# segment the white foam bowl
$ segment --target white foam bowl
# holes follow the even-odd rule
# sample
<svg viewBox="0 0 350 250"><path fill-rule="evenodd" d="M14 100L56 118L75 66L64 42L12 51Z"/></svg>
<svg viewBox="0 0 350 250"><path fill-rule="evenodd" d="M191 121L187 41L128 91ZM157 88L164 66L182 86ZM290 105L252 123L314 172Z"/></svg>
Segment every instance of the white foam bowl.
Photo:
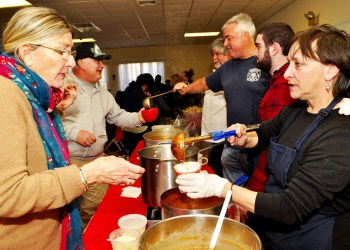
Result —
<svg viewBox="0 0 350 250"><path fill-rule="evenodd" d="M118 220L118 226L123 229L135 229L139 231L142 234L145 230L147 222L147 217L139 214L130 214L122 217Z"/></svg>
<svg viewBox="0 0 350 250"><path fill-rule="evenodd" d="M175 164L174 169L177 175L181 174L192 173L200 172L202 164L198 162L185 162L183 163Z"/></svg>
<svg viewBox="0 0 350 250"><path fill-rule="evenodd" d="M124 229L120 228L110 233L108 241L110 241L112 245L113 250L137 250L139 241L141 235L139 231L134 229Z"/></svg>

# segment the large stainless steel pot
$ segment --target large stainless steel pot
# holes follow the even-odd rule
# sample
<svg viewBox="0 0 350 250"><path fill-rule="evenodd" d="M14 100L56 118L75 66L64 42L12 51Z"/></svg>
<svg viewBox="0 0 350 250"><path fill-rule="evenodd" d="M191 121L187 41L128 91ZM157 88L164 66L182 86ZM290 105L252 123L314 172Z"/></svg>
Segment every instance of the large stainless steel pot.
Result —
<svg viewBox="0 0 350 250"><path fill-rule="evenodd" d="M171 143L173 137L177 134L184 131L174 128L161 128L163 129L158 129L145 133L143 136L145 144L145 147L147 147L155 145L163 144L167 143Z"/></svg>
<svg viewBox="0 0 350 250"><path fill-rule="evenodd" d="M210 215L187 215L179 216L164 220L152 226L143 233L140 240L140 250L156 250L161 249L174 250L205 249L209 249L211 238L215 228L218 216ZM257 234L249 227L241 223L225 217L215 250L225 250L229 249L242 250L261 250L261 242Z"/></svg>
<svg viewBox="0 0 350 250"><path fill-rule="evenodd" d="M194 199L188 197L185 193L181 193L177 187L168 190L164 192L161 196L161 213L162 219L170 218L175 216L191 214L204 214L219 215L223 204L224 200L223 198L213 197Z"/></svg>
<svg viewBox="0 0 350 250"><path fill-rule="evenodd" d="M175 172L173 168L176 164L180 163L172 154L170 144L164 144L162 145L158 145L142 148L138 153L140 160L140 164L146 171L141 178L141 188L143 201L147 204L152 207L161 207L160 197L163 192L169 189L173 188L177 186L175 182L176 176ZM186 161L197 161L198 157L199 149L193 146L189 151L186 156Z"/></svg>

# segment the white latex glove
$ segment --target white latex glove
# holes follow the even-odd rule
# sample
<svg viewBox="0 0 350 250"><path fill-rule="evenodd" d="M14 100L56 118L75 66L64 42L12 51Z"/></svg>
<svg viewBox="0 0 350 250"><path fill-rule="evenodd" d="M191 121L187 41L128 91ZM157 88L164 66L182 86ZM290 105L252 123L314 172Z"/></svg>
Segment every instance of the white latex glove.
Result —
<svg viewBox="0 0 350 250"><path fill-rule="evenodd" d="M343 98L341 102L339 104L339 114L344 114L342 115L349 116L350 114L350 98Z"/></svg>
<svg viewBox="0 0 350 250"><path fill-rule="evenodd" d="M191 198L203 198L207 197L216 196L220 197L222 191L224 186L227 182L229 181L214 174L209 174L205 172L200 173L186 174L182 174L177 177L176 182L179 186L179 190L184 193L187 193L187 196Z"/></svg>

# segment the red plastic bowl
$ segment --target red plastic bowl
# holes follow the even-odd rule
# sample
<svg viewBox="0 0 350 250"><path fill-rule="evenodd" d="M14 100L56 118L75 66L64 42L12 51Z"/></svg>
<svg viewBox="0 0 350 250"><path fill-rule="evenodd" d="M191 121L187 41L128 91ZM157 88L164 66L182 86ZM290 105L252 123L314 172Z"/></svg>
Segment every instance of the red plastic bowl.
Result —
<svg viewBox="0 0 350 250"><path fill-rule="evenodd" d="M142 115L145 121L148 122L152 122L156 120L158 116L158 108L150 108L152 109L144 110L142 111Z"/></svg>

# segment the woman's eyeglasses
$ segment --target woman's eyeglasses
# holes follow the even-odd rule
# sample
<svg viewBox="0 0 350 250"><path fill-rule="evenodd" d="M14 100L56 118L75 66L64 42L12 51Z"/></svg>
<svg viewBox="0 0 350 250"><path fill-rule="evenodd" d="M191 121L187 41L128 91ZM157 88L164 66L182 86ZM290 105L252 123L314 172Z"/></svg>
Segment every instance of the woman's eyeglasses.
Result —
<svg viewBox="0 0 350 250"><path fill-rule="evenodd" d="M54 51L59 54L62 55L63 59L67 61L69 58L69 56L73 56L74 59L76 55L76 50L72 51L68 49L66 50L62 50L54 48L48 47L43 45L39 45L31 44L31 46L37 47L41 47L52 50L53 51Z"/></svg>

